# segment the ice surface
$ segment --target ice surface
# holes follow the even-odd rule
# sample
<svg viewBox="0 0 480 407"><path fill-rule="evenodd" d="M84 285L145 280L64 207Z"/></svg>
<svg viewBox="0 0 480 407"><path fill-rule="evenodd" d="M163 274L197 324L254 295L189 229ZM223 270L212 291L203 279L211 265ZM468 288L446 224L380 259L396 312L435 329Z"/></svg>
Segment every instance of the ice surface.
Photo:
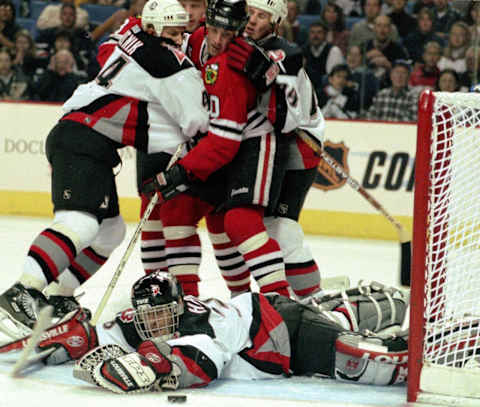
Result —
<svg viewBox="0 0 480 407"><path fill-rule="evenodd" d="M295 377L287 379L256 381L219 381L203 389L190 390L180 392L189 396L185 406L267 407L302 406L356 406L406 407L406 387L402 385L390 387L368 386L341 383L330 379ZM15 407L54 406L65 407L82 406L120 407L134 406L139 407L172 405L167 400L167 394L156 393L121 396L89 385L73 378L71 365L52 367L36 366L20 378L12 378L7 375L15 361L2 358L0 362L0 407ZM380 281L387 284L398 285L399 256L400 248L398 243L372 240L359 240L330 237L308 236L307 240L321 269L322 276L348 275L354 284L360 279ZM0 292L10 287L20 275L25 255L32 241L41 230L50 224L50 219L5 216L0 218L0 257L2 261ZM95 310L124 252L135 226L128 226L127 240L117 249L103 268L75 293L85 292L80 301L85 306ZM100 320L107 320L114 316L116 311L128 303L131 284L143 274L138 249L132 255ZM201 295L228 298L228 292L215 265L212 250L205 233L201 232L204 253L201 269Z"/></svg>

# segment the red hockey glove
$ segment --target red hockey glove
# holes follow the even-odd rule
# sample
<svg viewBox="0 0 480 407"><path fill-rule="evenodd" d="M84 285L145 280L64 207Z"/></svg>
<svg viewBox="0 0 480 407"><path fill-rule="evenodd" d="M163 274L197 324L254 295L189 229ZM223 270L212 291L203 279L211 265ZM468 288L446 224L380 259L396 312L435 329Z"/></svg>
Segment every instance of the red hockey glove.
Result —
<svg viewBox="0 0 480 407"><path fill-rule="evenodd" d="M267 54L263 52L256 46L249 43L244 38L238 37L229 44L227 52L227 64L232 68L238 71L244 72L249 80L253 83L258 92L263 93L273 84L280 70L277 64L269 58Z"/></svg>
<svg viewBox="0 0 480 407"><path fill-rule="evenodd" d="M159 197L159 203L164 202L185 191L188 189L190 179L185 169L180 164L176 164L169 169L156 175L156 176L143 182L141 190L141 193L149 197L150 197L155 193L157 193Z"/></svg>
<svg viewBox="0 0 480 407"><path fill-rule="evenodd" d="M68 314L57 324L50 328L43 334L46 338L39 343L38 347L41 351L52 347L56 349L43 361L48 365L56 365L80 358L91 349L98 345L97 335L94 327L89 324L89 321L85 313L82 309L78 309Z"/></svg>

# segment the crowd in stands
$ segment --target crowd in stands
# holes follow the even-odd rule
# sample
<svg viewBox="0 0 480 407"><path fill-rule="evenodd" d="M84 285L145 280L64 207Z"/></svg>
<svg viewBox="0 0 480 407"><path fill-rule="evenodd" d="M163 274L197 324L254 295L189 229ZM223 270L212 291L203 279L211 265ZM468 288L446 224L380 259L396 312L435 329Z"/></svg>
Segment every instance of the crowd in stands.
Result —
<svg viewBox="0 0 480 407"><path fill-rule="evenodd" d="M305 67L316 89L320 106L326 118L358 119L392 121L416 121L419 92L427 88L439 91L467 91L480 81L480 1L448 0L288 0L288 17L281 25L279 34L303 48ZM33 6L38 7L40 0L0 0L0 100L33 100L53 102L63 102L70 96L77 85L95 77L99 69L95 56L98 44L120 25L128 16L139 14L146 0L97 0L94 7L105 10L101 18L93 13L92 2L77 0L45 1L36 19ZM34 17L33 27L24 25Z"/></svg>

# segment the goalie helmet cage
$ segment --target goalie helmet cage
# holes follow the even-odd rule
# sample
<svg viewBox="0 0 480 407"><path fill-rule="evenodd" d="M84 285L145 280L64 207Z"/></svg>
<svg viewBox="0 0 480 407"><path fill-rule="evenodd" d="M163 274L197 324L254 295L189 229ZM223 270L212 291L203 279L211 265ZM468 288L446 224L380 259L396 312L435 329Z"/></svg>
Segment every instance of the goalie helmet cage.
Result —
<svg viewBox="0 0 480 407"><path fill-rule="evenodd" d="M480 93L452 93L423 91L419 101L415 182L410 326L409 346L408 401L461 406L480 406Z"/></svg>

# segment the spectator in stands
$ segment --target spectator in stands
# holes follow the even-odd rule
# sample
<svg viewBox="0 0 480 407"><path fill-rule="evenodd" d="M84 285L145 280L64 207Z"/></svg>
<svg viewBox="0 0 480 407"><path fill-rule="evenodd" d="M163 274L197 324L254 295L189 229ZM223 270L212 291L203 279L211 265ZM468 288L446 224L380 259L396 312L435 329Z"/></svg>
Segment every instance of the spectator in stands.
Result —
<svg viewBox="0 0 480 407"><path fill-rule="evenodd" d="M409 122L416 121L417 115L417 106L418 94L411 91L408 86L410 68L404 61L395 63L390 72L390 77L392 85L391 87L380 90L374 99L373 103L368 112L367 117L370 120L375 120L401 122Z"/></svg>
<svg viewBox="0 0 480 407"><path fill-rule="evenodd" d="M469 7L465 16L465 23L469 26L471 42L473 44L478 44L480 36L480 2L471 2Z"/></svg>
<svg viewBox="0 0 480 407"><path fill-rule="evenodd" d="M434 0L434 6L433 10L434 16L434 30L437 34L443 38L447 37L450 31L453 24L461 19L461 15L457 10L450 6L449 0Z"/></svg>
<svg viewBox="0 0 480 407"><path fill-rule="evenodd" d="M400 38L403 39L411 32L412 28L416 26L417 20L410 14L405 10L407 0L393 0L393 7L392 11L387 15L390 17L392 24L394 24L398 31Z"/></svg>
<svg viewBox="0 0 480 407"><path fill-rule="evenodd" d="M118 30L123 23L126 19L132 16L140 15L147 0L131 0L128 9L122 9L118 10L114 13L105 21L101 24L94 28L90 35L93 42L95 43L105 36ZM205 0L195 0L202 3Z"/></svg>
<svg viewBox="0 0 480 407"><path fill-rule="evenodd" d="M30 87L28 77L24 74L20 68L14 67L12 55L10 50L6 48L2 48L0 51L0 100L24 100L30 98Z"/></svg>
<svg viewBox="0 0 480 407"><path fill-rule="evenodd" d="M75 61L71 52L67 50L60 50L50 58L50 62L48 68L35 84L35 90L41 101L60 102L64 102L72 95L77 86L83 82L83 79L78 76L73 72Z"/></svg>
<svg viewBox="0 0 480 407"><path fill-rule="evenodd" d="M340 49L336 46L327 42L326 39L328 29L326 25L323 21L320 20L311 24L309 30L309 37L308 42L304 45L303 50L305 69L309 76L314 86L317 91L321 88L323 75L330 73L334 66L340 64L344 63L344 58Z"/></svg>
<svg viewBox="0 0 480 407"><path fill-rule="evenodd" d="M335 0L335 3L340 7L341 7L346 17L360 17L364 16L364 11L363 6L364 0Z"/></svg>
<svg viewBox="0 0 480 407"><path fill-rule="evenodd" d="M449 33L448 42L447 46L443 49L443 55L438 64L438 68L442 71L446 69L454 69L459 74L460 74L466 71L466 52L470 42L470 33L467 25L461 21L457 21L452 26Z"/></svg>
<svg viewBox="0 0 480 407"><path fill-rule="evenodd" d="M353 119L358 115L359 109L359 100L358 89L355 82L351 81L350 70L346 64L341 64L335 66L328 75L328 79L326 84L318 93L318 102L323 114L324 118L330 118Z"/></svg>
<svg viewBox="0 0 480 407"><path fill-rule="evenodd" d="M50 55L54 54L57 50L56 46L57 40L62 44L70 42L70 50L75 55L75 59L77 63L78 70L82 72L87 76L91 77L95 72L91 73L89 70L89 64L95 60L95 47L87 31L82 28L76 28L75 24L76 18L76 10L74 6L69 4L63 4L61 8L61 22L60 26L43 30L38 33L36 41L38 46L48 51ZM64 47L60 49L66 49Z"/></svg>
<svg viewBox="0 0 480 407"><path fill-rule="evenodd" d="M451 92L455 92L459 91L459 79L458 75L456 71L452 69L447 69L440 72L440 75L436 87L435 91Z"/></svg>
<svg viewBox="0 0 480 407"><path fill-rule="evenodd" d="M17 32L15 39L15 45L13 65L18 69L22 70L24 74L28 77L31 82L34 79L35 75L42 72L45 66L44 59L38 56L35 43L29 31L27 30L21 30Z"/></svg>
<svg viewBox="0 0 480 407"><path fill-rule="evenodd" d="M467 49L466 54L466 71L459 75L459 83L461 91L469 91L473 86L477 85L480 81L480 50L475 47L476 46L472 46Z"/></svg>
<svg viewBox="0 0 480 407"><path fill-rule="evenodd" d="M298 5L296 1L287 1L287 17L282 22L279 28L279 35L285 38L289 41L295 43L300 46L302 46L306 43L308 36L308 32L307 28L300 24L298 18L299 10Z"/></svg>
<svg viewBox="0 0 480 407"><path fill-rule="evenodd" d="M442 54L442 47L434 41L426 43L423 55L423 64L417 65L410 76L409 86L418 88L419 91L428 88L433 90L435 87L439 77L440 71L437 66L438 63Z"/></svg>
<svg viewBox="0 0 480 407"><path fill-rule="evenodd" d="M375 37L374 26L375 19L380 15L381 4L381 0L366 0L364 8L365 18L358 22L353 25L350 35L349 40L349 45L357 45L364 46L366 42L374 38ZM398 34L396 27L394 27L391 32L392 38L396 41L400 40Z"/></svg>
<svg viewBox="0 0 480 407"><path fill-rule="evenodd" d="M304 14L315 15L319 15L323 9L328 0L306 0L304 1L305 5L304 7L300 7L300 10L304 10L301 12Z"/></svg>
<svg viewBox="0 0 480 407"><path fill-rule="evenodd" d="M15 22L15 6L11 0L0 0L0 47L5 47L13 49L15 45L14 43L15 35L22 28Z"/></svg>
<svg viewBox="0 0 480 407"><path fill-rule="evenodd" d="M433 8L435 7L434 0L415 0L412 11L414 15L418 15L421 9L425 8L430 9L431 9L433 13Z"/></svg>
<svg viewBox="0 0 480 407"><path fill-rule="evenodd" d="M404 44L411 59L417 64L422 64L422 56L426 42L437 41L443 48L444 44L444 40L433 31L433 24L434 18L432 9L427 8L422 8L417 15L417 29L405 37Z"/></svg>
<svg viewBox="0 0 480 407"><path fill-rule="evenodd" d="M364 112L368 110L372 103L374 97L377 93L379 89L379 82L371 70L366 65L364 61L364 56L360 47L356 45L353 45L347 50L346 61L351 73L351 80L357 84L359 97L359 116L364 116Z"/></svg>
<svg viewBox="0 0 480 407"><path fill-rule="evenodd" d="M78 28L88 29L89 19L88 12L80 7L75 6L74 0L61 0L60 4L50 4L45 7L37 20L37 29L42 30L58 27L62 25L61 16L62 6L65 4L73 5L75 7L76 15L75 26Z"/></svg>
<svg viewBox="0 0 480 407"><path fill-rule="evenodd" d="M321 14L321 18L326 24L328 28L327 37L327 42L328 42L339 47L344 55L346 54L350 32L346 29L345 16L341 7L335 4L333 0L330 0L325 6Z"/></svg>
<svg viewBox="0 0 480 407"><path fill-rule="evenodd" d="M408 54L404 47L398 42L391 39L392 25L389 16L381 15L375 18L374 27L375 36L372 40L368 40L365 46L367 64L372 70L380 82L380 86L384 87L389 84L388 75L394 61L402 59L403 60L408 60ZM381 86L383 82L385 85Z"/></svg>

